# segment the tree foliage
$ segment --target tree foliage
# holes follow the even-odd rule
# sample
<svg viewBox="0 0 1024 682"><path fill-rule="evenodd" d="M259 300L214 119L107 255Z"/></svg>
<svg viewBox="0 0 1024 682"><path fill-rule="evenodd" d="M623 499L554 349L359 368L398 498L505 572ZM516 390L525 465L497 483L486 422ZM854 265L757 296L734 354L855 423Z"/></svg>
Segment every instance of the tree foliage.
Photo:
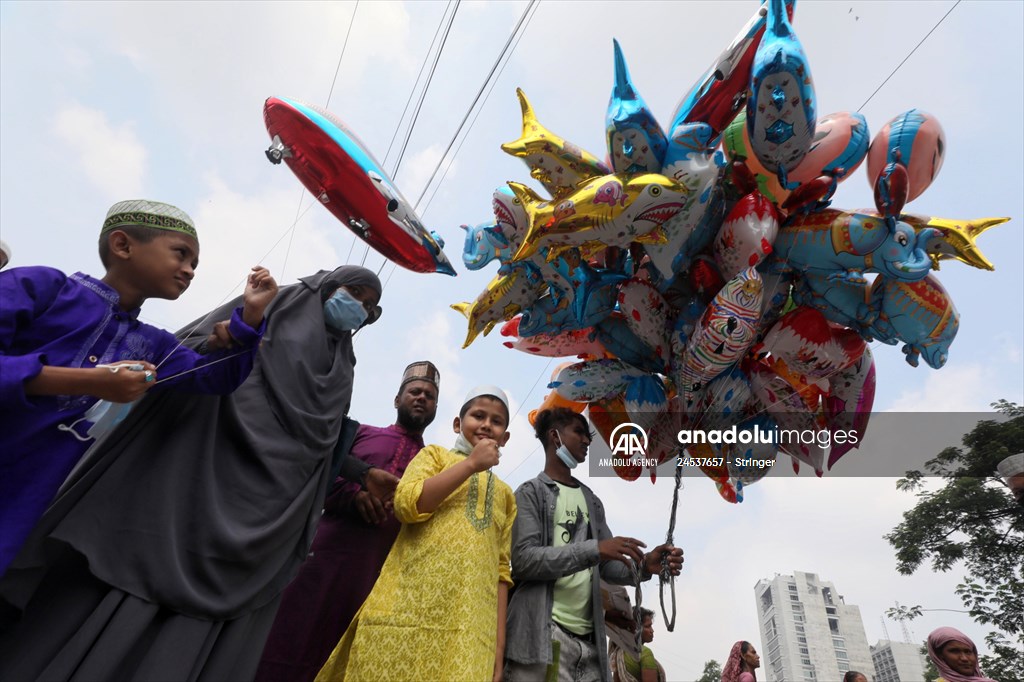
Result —
<svg viewBox="0 0 1024 682"><path fill-rule="evenodd" d="M722 669L719 663L715 659L706 661L702 675L696 682L721 682Z"/></svg>
<svg viewBox="0 0 1024 682"><path fill-rule="evenodd" d="M964 581L956 587L956 593L974 620L995 629L985 640L994 655L982 657L982 666L991 678L1008 681L1017 679L1016 662L1024 648L1024 561L1024 508L1017 504L996 472L997 465L1002 459L1024 450L1024 407L1002 400L992 405L1005 419L980 421L962 440L962 447L948 447L926 463L923 471L910 471L897 484L898 489L916 493L918 501L912 509L904 513L902 522L885 537L895 549L898 570L905 575L912 574L928 561L934 571L947 572L957 567L965 570ZM928 477L940 477L944 482L939 489L925 489ZM903 617L912 618L921 613L921 607L909 607Z"/></svg>

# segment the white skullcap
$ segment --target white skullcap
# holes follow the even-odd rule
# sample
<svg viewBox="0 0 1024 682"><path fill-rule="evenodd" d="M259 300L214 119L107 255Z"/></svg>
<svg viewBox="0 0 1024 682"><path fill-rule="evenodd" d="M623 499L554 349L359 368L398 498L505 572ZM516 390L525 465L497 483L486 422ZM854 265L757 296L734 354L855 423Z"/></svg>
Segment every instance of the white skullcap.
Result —
<svg viewBox="0 0 1024 682"><path fill-rule="evenodd" d="M1014 476L1024 475L1024 453L1018 453L1003 460L998 464L997 468L1000 475L1007 479Z"/></svg>
<svg viewBox="0 0 1024 682"><path fill-rule="evenodd" d="M463 406L476 398L483 396L492 396L498 399L505 405L506 409L510 409L507 395L501 388L495 385L485 385L477 386L470 390L464 399Z"/></svg>

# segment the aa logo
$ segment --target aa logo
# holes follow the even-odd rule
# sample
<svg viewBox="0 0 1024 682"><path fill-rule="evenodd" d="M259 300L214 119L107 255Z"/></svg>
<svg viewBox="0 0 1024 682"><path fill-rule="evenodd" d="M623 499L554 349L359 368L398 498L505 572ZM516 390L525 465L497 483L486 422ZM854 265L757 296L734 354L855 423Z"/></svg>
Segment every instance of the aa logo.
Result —
<svg viewBox="0 0 1024 682"><path fill-rule="evenodd" d="M619 425L612 431L609 441L612 456L620 455L628 458L637 457L644 457L648 447L648 437L644 429L639 425L627 422Z"/></svg>

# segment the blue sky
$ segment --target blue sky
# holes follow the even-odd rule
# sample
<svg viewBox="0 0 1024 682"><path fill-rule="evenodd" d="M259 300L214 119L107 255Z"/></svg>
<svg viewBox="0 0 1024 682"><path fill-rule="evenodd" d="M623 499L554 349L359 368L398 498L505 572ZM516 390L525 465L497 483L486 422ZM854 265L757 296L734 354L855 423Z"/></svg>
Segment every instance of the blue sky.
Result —
<svg viewBox="0 0 1024 682"><path fill-rule="evenodd" d="M0 236L14 248L13 265L47 264L69 271L100 272L94 241L107 207L117 200L144 196L177 204L196 218L203 246L197 280L180 301L148 303L143 315L156 324L175 329L237 292L247 267L262 261L285 283L312 271L345 263L354 237L322 208L314 205L299 222L291 239L274 246L310 201L286 167L267 164L261 106L268 95L326 103L353 3L1 3L0 12ZM612 83L612 37L619 38L637 87L664 126L678 102L756 9L756 3L572 3L544 1L422 219L448 241L447 253L460 272L457 278L395 271L383 295L384 317L356 338L358 363L353 413L361 421L382 424L392 419L392 388L407 362L429 357L443 374L441 407L427 439L446 443L462 394L476 383L499 383L522 409L498 471L513 487L543 466L523 414L540 402L552 363L505 349L496 333L461 351L465 321L447 305L475 297L494 273L464 271L459 224L489 219L491 190L508 180L529 181L527 168L498 149L520 135L515 87L523 87L544 125L603 158L605 110ZM946 132L947 154L939 178L906 210L951 218L1013 217L978 240L997 270L988 273L949 261L938 274L963 316L945 368L909 367L897 347L875 347L879 385L875 409L898 411L973 411L1001 397L1021 402L1024 392L1022 282L1022 84L1024 3L962 2L862 110L872 131L912 106L938 116ZM761 578L794 570L815 571L861 608L870 643L883 636L878 616L895 600L937 608L959 608L952 589L960 574L897 576L891 550L881 537L913 502L888 479L803 478L761 481L739 507L722 503L708 480L687 480L676 534L688 557L679 587L680 622L674 634L659 632L654 648L674 679L693 679L707 658L723 659L736 638L757 638L753 586ZM793 22L811 63L821 115L859 107L954 3L950 2L801 2ZM361 3L329 106L382 161L445 3ZM395 182L414 202L526 3L463 2ZM657 543L666 533L670 484L594 479L614 531ZM834 205L851 209L873 205L862 169L839 188ZM938 624L956 623L980 640L986 631L954 613L913 622L917 640ZM383 259L371 251L365 262L376 271ZM644 595L648 605L658 598L654 582ZM355 263L364 255L361 241L352 251Z"/></svg>

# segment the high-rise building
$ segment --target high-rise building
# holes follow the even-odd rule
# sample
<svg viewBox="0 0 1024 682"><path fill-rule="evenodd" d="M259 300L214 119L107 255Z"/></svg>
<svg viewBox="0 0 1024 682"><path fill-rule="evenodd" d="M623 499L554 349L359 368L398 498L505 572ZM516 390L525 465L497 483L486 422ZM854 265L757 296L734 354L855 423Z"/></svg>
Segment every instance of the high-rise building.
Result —
<svg viewBox="0 0 1024 682"><path fill-rule="evenodd" d="M813 573L794 572L792 576L781 575L759 581L755 587L755 591L761 639L761 660L768 682L829 682L840 679L847 670L857 670L869 677L874 668L859 609L846 603L832 583L822 581Z"/></svg>
<svg viewBox="0 0 1024 682"><path fill-rule="evenodd" d="M874 682L918 682L924 679L925 661L920 651L920 644L915 644L885 640L880 640L877 644L870 647L875 673Z"/></svg>

